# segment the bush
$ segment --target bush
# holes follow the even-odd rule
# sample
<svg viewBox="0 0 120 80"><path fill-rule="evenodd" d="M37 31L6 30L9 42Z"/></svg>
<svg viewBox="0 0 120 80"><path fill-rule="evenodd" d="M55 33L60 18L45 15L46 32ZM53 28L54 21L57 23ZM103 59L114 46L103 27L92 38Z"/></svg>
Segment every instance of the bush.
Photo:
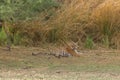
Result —
<svg viewBox="0 0 120 80"><path fill-rule="evenodd" d="M5 45L6 43L7 38L6 34L3 29L0 31L0 45Z"/></svg>
<svg viewBox="0 0 120 80"><path fill-rule="evenodd" d="M86 39L85 43L85 47L89 49L92 49L94 47L94 43L92 38L88 36Z"/></svg>

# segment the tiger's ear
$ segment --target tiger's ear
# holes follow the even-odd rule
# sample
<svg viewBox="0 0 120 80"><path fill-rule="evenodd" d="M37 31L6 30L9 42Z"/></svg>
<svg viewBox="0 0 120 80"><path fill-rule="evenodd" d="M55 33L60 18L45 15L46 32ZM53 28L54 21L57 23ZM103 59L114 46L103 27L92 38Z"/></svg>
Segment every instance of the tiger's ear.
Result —
<svg viewBox="0 0 120 80"><path fill-rule="evenodd" d="M76 48L80 47L77 45L79 44L72 41L72 45L71 46L75 48Z"/></svg>

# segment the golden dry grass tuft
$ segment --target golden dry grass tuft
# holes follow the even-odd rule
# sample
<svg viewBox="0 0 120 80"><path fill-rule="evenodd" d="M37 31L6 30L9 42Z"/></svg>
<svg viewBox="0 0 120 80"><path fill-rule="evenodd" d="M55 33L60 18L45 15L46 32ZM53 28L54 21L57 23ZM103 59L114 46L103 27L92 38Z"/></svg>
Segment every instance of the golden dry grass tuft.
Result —
<svg viewBox="0 0 120 80"><path fill-rule="evenodd" d="M22 36L21 44L22 43L29 45L27 44L34 46L39 45L42 43L60 43L60 40L63 39L68 41L72 41L71 40L78 43L78 45L83 46L84 46L87 44L88 47L92 45L94 47L98 46L93 44L101 44L108 48L119 48L120 42L120 37L119 39L120 33L120 0L68 0L70 1L66 0L62 2L60 7L58 8L52 8L51 10L41 13L37 19L35 20L24 22L17 22L15 26L19 29L15 30L16 32Z"/></svg>

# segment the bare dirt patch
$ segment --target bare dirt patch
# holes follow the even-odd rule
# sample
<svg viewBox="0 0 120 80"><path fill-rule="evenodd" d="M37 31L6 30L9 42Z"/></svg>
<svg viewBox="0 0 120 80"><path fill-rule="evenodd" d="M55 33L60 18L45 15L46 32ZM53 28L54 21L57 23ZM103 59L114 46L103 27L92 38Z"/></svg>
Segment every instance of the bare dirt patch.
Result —
<svg viewBox="0 0 120 80"><path fill-rule="evenodd" d="M120 62L119 64L120 58L120 54L119 50L94 50L82 51L81 57L69 57L57 58L53 56L49 55L44 55L44 53L48 53L49 51L46 49L41 48L37 48L27 47L29 48L23 47L14 47L11 52L7 51L2 48L0 48L0 79L3 80L119 80L120 76ZM43 53L36 56L34 56L32 55L33 52L41 52Z"/></svg>
<svg viewBox="0 0 120 80"><path fill-rule="evenodd" d="M119 80L120 78L120 74L116 73L108 73L92 72L78 72L62 71L57 72L59 71L54 72L56 71L50 72L42 72L38 69L39 70L34 69L30 69L28 70L14 70L10 71L12 70L6 71L2 71L0 74L0 79L5 80L69 80L67 79L72 80Z"/></svg>

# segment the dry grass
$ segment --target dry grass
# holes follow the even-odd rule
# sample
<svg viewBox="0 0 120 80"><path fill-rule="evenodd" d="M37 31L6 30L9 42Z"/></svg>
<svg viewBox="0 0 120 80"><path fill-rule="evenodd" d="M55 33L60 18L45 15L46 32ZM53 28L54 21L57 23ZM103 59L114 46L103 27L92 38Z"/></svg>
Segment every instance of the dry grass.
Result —
<svg viewBox="0 0 120 80"><path fill-rule="evenodd" d="M61 73L51 72L53 73L40 73L36 70L32 71L34 70L19 71L21 70L12 71L8 70L10 71L5 71L0 73L1 74L1 78L0 79L5 80L69 80L67 79L72 80L119 80L120 76L119 74L111 73L102 73L88 72L66 72L62 71Z"/></svg>
<svg viewBox="0 0 120 80"><path fill-rule="evenodd" d="M105 41L107 40L106 37L108 38L108 46L111 45L118 47L120 47L117 45L120 45L119 40L120 40L117 36L118 35L120 34L119 30L120 28L120 21L118 17L120 17L120 13L119 15L120 9L120 1L118 0L117 1L113 0L106 0L105 2L101 4L93 11L92 15L92 19L93 23L95 26L95 27L98 31L101 36L97 36L100 37L102 37L100 38L105 40ZM117 40L115 40L116 38L117 37Z"/></svg>
<svg viewBox="0 0 120 80"><path fill-rule="evenodd" d="M67 79L72 80L119 80L120 76L120 62L119 64L120 58L120 50L117 51L113 50L107 50L109 51L100 50L82 51L80 51L85 53L80 56L82 57L75 57L59 58L61 59L48 55L42 55L45 53L48 53L49 51L45 49L39 48L40 47L36 48L31 47L27 48L21 47L14 47L11 52L9 52L2 49L4 48L0 48L0 70L0 79L5 80L69 80ZM36 56L32 56L32 52L42 52L43 54L40 54Z"/></svg>
<svg viewBox="0 0 120 80"><path fill-rule="evenodd" d="M80 46L84 46L86 43L89 36L92 43L88 42L93 45L95 47L99 46L93 44L101 44L108 48L120 48L120 37L119 39L120 31L120 18L119 20L120 14L120 0L69 0L71 1L65 0L67 1L64 1L60 8L53 8L47 12L45 12L41 13L37 19L38 20L34 20L25 22L19 22L14 25L15 26L17 26L14 28L18 28L16 33L17 33L22 36L22 39L20 44L28 45L28 44L32 46L37 46L43 43L60 43L60 40L63 39L70 41L73 40L71 41L77 42ZM86 46L90 46L89 44Z"/></svg>

